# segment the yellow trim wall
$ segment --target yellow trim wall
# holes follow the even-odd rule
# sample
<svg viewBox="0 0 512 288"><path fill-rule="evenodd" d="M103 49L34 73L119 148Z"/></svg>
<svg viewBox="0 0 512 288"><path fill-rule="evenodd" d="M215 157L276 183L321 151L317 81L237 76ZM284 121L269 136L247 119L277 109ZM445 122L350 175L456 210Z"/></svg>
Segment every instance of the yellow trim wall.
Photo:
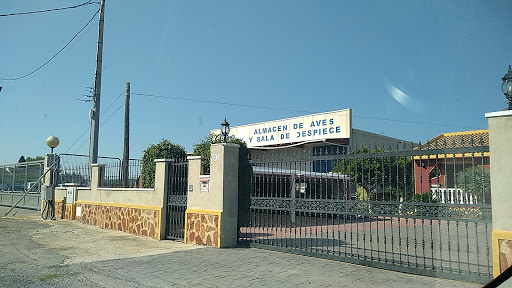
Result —
<svg viewBox="0 0 512 288"><path fill-rule="evenodd" d="M66 217L66 215L64 215L64 218L70 220L74 220L76 215L76 205L74 204L67 204L66 202L65 207L66 207L65 210L66 213L68 206L70 210L69 213L69 217Z"/></svg>
<svg viewBox="0 0 512 288"><path fill-rule="evenodd" d="M465 158L478 157L482 157L482 153L484 157L489 157L491 153L487 152L479 152L477 153L464 153L464 156L462 153L450 154L434 154L428 155L414 156L413 160L435 160L437 155L437 158L443 160L457 158ZM427 150L423 150L427 152L429 151Z"/></svg>
<svg viewBox="0 0 512 288"><path fill-rule="evenodd" d="M160 210L163 208L160 206L140 205L133 204L113 203L104 202L86 201L82 201L80 201L82 200L76 201L76 204L98 205L103 206L122 207L131 208L145 209L154 210Z"/></svg>
<svg viewBox="0 0 512 288"><path fill-rule="evenodd" d="M488 133L488 130L486 129L482 129L480 130L465 131L459 132L454 132L444 133L440 135L442 136L459 136L472 134L483 133Z"/></svg>

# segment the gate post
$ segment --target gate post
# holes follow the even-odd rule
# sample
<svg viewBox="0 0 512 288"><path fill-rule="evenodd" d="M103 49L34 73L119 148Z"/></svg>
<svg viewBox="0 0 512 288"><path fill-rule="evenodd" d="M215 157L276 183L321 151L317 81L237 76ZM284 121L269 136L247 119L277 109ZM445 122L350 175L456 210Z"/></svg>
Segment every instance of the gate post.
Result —
<svg viewBox="0 0 512 288"><path fill-rule="evenodd" d="M154 161L156 166L155 169L155 179L154 190L161 193L162 204L162 208L160 211L159 220L160 218L159 236L160 240L166 239L167 235L166 231L167 223L168 204L169 186L169 177L171 166L170 164L175 161L172 159L155 159Z"/></svg>
<svg viewBox="0 0 512 288"><path fill-rule="evenodd" d="M222 248L227 247L235 247L237 242L238 190L238 177L239 145L228 143L221 143L211 145L210 178L200 177L200 157L189 158L188 199L185 221L185 243L205 245Z"/></svg>
<svg viewBox="0 0 512 288"><path fill-rule="evenodd" d="M512 136L512 110L504 111L486 113L485 115L488 120L489 132L491 188L492 220L492 225L493 275L496 277L512 265L512 224L510 210L512 202L512 178L509 176L512 175L512 154L511 150Z"/></svg>

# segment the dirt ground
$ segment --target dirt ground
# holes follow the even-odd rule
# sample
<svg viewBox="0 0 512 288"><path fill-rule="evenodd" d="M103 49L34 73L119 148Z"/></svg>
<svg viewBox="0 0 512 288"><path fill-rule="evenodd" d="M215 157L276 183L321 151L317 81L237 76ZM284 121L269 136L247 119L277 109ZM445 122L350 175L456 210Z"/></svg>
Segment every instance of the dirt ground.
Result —
<svg viewBox="0 0 512 288"><path fill-rule="evenodd" d="M42 220L36 211L29 212L21 211L14 217L2 217L6 209L0 206L0 287L50 287L54 288L73 287L113 287L117 288L146 287L334 287L393 287L397 288L416 287L432 288L437 287L482 287L478 284L407 274L323 259L256 249L239 248L227 249L216 249L170 241L159 241L122 232L104 229L67 220ZM198 272L202 273L200 277L189 277Z"/></svg>
<svg viewBox="0 0 512 288"><path fill-rule="evenodd" d="M31 237L33 241L41 245L66 257L64 264L80 263L87 262L153 255L164 253L194 249L201 249L206 247L191 245L184 245L183 243L171 241L160 241L145 237L140 237L126 233L84 224L74 221L59 219L57 225L55 221L49 220L44 220L33 212L32 215L9 217L6 218L14 221L1 221L2 232L5 232L5 225L12 225L17 226L17 221L29 220L38 222L42 225L31 231L26 231L27 236Z"/></svg>

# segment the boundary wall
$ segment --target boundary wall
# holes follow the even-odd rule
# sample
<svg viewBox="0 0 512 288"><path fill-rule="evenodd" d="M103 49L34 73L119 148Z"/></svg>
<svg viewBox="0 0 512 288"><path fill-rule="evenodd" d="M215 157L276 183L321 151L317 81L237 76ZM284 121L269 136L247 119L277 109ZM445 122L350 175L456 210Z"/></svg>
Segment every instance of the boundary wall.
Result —
<svg viewBox="0 0 512 288"><path fill-rule="evenodd" d="M90 187L79 187L72 183L68 183L63 187L55 187L55 218L61 219L75 220L87 224L109 229L117 230L141 236L146 236L155 239L166 239L167 191L167 174L168 164L174 160L159 159L155 160L156 166L155 188L146 189L140 188L102 188L100 182L101 176L104 171L104 165L95 164L92 168Z"/></svg>

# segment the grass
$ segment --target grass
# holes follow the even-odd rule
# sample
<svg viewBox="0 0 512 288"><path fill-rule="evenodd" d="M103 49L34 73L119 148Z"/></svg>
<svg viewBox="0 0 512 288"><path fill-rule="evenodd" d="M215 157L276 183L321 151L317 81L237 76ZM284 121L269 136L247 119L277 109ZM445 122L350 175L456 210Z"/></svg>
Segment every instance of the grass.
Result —
<svg viewBox="0 0 512 288"><path fill-rule="evenodd" d="M49 282L55 279L57 279L63 276L62 274L57 274L51 273L49 274L44 274L37 277L36 280L40 282Z"/></svg>

